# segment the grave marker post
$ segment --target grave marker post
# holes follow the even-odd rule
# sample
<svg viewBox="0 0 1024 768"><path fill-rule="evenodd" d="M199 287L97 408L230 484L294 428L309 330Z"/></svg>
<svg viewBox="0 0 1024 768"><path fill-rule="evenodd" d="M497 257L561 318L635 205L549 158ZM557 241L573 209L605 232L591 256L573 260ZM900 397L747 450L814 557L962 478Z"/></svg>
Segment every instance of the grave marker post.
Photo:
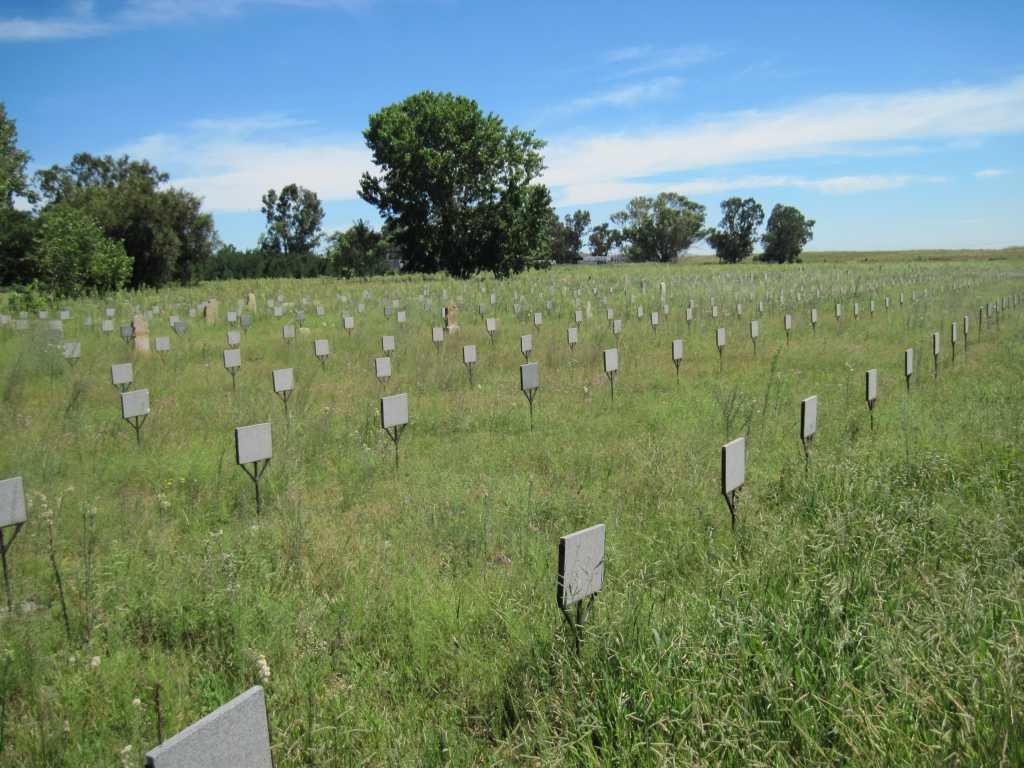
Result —
<svg viewBox="0 0 1024 768"><path fill-rule="evenodd" d="M877 401L878 394L877 373L877 369L869 369L866 373L865 379L866 393L866 399L869 409L871 428L873 432L875 427L874 414L874 408Z"/></svg>
<svg viewBox="0 0 1024 768"><path fill-rule="evenodd" d="M470 386L473 387L473 370L477 361L477 351L475 345L464 345L463 350L463 361L467 368L468 372Z"/></svg>
<svg viewBox="0 0 1024 768"><path fill-rule="evenodd" d="M940 332L933 332L932 336L933 356L934 363L933 370L933 376L936 380L938 376L939 361L939 357L941 346Z"/></svg>
<svg viewBox="0 0 1024 768"><path fill-rule="evenodd" d="M289 401L294 389L294 372L292 368L276 369L272 371L272 383L275 394L281 398L283 403L286 419L290 425L289 406Z"/></svg>
<svg viewBox="0 0 1024 768"><path fill-rule="evenodd" d="M122 418L134 428L137 440L137 445L141 446L141 428L150 412L149 394L148 389L142 389L121 393L121 400Z"/></svg>
<svg viewBox="0 0 1024 768"><path fill-rule="evenodd" d="M2 567L7 607L9 613L13 612L13 598L7 560L7 555L16 538L27 518L23 482L22 477L18 476L0 481L0 560L2 560ZM11 527L15 528L9 539L5 539L5 529Z"/></svg>
<svg viewBox="0 0 1024 768"><path fill-rule="evenodd" d="M726 341L726 333L724 327L718 327L716 334L716 345L719 353L720 365L720 374L723 369L723 353Z"/></svg>
<svg viewBox="0 0 1024 768"><path fill-rule="evenodd" d="M614 401L614 386L615 380L619 367L618 352L617 348L605 349L603 354L604 370L610 382L611 401Z"/></svg>
<svg viewBox="0 0 1024 768"><path fill-rule="evenodd" d="M905 350L905 374L907 391L909 394L911 382L911 378L913 374L914 360L914 351L912 347Z"/></svg>
<svg viewBox="0 0 1024 768"><path fill-rule="evenodd" d="M329 342L327 339L316 339L314 342L314 355L320 362L323 370L330 353Z"/></svg>
<svg viewBox="0 0 1024 768"><path fill-rule="evenodd" d="M757 340L759 336L759 320L750 320L750 333L753 346L753 351L755 358L757 351Z"/></svg>
<svg viewBox="0 0 1024 768"><path fill-rule="evenodd" d="M736 520L737 494L745 481L745 438L740 437L722 446L721 453L721 470L722 492L726 500L731 516L731 528L735 532Z"/></svg>
<svg viewBox="0 0 1024 768"><path fill-rule="evenodd" d="M236 377L241 365L240 349L236 348L223 350L223 363L225 368L230 374L232 378L232 389L236 392Z"/></svg>
<svg viewBox="0 0 1024 768"><path fill-rule="evenodd" d="M253 482L255 487L256 509L257 517L261 512L261 498L260 481L272 457L272 433L270 421L248 426L235 428L236 460Z"/></svg>
<svg viewBox="0 0 1024 768"><path fill-rule="evenodd" d="M804 450L805 460L805 473L809 468L810 450L813 439L816 432L817 414L817 396L811 396L801 401L801 438Z"/></svg>
<svg viewBox="0 0 1024 768"><path fill-rule="evenodd" d="M532 334L527 334L522 336L521 337L521 352L528 364L530 357L533 347L533 343Z"/></svg>
<svg viewBox="0 0 1024 768"><path fill-rule="evenodd" d="M560 610L573 635L575 650L579 655L582 636L582 629L592 612L594 600L603 585L605 554L605 524L599 524L562 537L559 542L558 559L558 574L556 598ZM575 615L570 611L575 605Z"/></svg>
<svg viewBox="0 0 1024 768"><path fill-rule="evenodd" d="M530 426L532 432L534 425L534 401L536 393L539 388L539 363L525 363L520 366L521 389L528 400L530 417Z"/></svg>
<svg viewBox="0 0 1024 768"><path fill-rule="evenodd" d="M680 374L680 368L683 358L684 350L683 339L677 339L672 341L672 358L676 372L677 383L678 383Z"/></svg>
<svg viewBox="0 0 1024 768"><path fill-rule="evenodd" d="M381 398L380 404L381 412L381 425L393 442L395 451L395 473L397 477L399 466L399 443L401 435L408 423L408 397L407 393L403 393Z"/></svg>

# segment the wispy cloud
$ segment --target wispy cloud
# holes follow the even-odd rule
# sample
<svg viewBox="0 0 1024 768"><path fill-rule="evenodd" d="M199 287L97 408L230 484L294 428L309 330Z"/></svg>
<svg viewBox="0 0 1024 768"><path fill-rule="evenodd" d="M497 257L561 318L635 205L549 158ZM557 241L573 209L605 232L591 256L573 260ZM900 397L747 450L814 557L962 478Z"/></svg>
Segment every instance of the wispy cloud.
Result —
<svg viewBox="0 0 1024 768"><path fill-rule="evenodd" d="M620 199L630 183L649 177L760 162L819 157L856 155L908 143L1024 132L1024 76L1004 82L974 87L963 86L896 93L831 96L773 111L753 110L710 117L657 131L565 137L548 142L545 181L555 189L558 201L571 200L575 204L603 202Z"/></svg>
<svg viewBox="0 0 1024 768"><path fill-rule="evenodd" d="M60 15L41 18L0 18L0 42L28 42L95 37L117 32L168 24L194 19L231 17L243 11L246 6L261 5L283 5L304 8L340 8L352 10L368 5L373 0L123 0L118 8L103 15L97 14L93 3L88 0L69 2L67 12Z"/></svg>
<svg viewBox="0 0 1024 768"><path fill-rule="evenodd" d="M139 157L145 157L172 174L172 183L202 196L208 209L218 212L258 211L261 195L268 189L296 183L316 191L322 200L348 200L357 198L360 174L371 167L370 153L357 137L315 135L301 128L313 126L278 114L230 119L205 119L193 121L180 132L152 134L118 150Z"/></svg>
<svg viewBox="0 0 1024 768"><path fill-rule="evenodd" d="M1000 177L1009 173L1009 171L1005 169L984 169L975 172L974 176L979 179Z"/></svg>
<svg viewBox="0 0 1024 768"><path fill-rule="evenodd" d="M681 77L663 77L648 81L611 89L606 91L575 99L568 104L566 110L574 112L601 107L629 107L642 103L663 100L679 89L684 81Z"/></svg>
<svg viewBox="0 0 1024 768"><path fill-rule="evenodd" d="M702 45L683 46L671 48L658 48L648 45L628 47L611 51L605 56L606 62L625 67L615 74L631 76L659 71L680 70L708 61L719 56L721 52L709 46Z"/></svg>

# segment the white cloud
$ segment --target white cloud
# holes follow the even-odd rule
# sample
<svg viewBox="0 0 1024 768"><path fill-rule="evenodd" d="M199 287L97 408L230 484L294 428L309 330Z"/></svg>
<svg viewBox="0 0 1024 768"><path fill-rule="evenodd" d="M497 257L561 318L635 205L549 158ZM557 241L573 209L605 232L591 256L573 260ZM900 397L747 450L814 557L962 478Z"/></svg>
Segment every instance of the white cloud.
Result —
<svg viewBox="0 0 1024 768"><path fill-rule="evenodd" d="M625 69L615 74L631 76L659 71L684 69L717 57L719 52L707 45L682 46L669 49L659 49L649 45L622 48L611 51L605 56L607 62L618 65L627 65Z"/></svg>
<svg viewBox="0 0 1024 768"><path fill-rule="evenodd" d="M984 169L975 172L974 176L979 179L986 178L993 178L1003 176L1009 173L1009 171L1002 169Z"/></svg>
<svg viewBox="0 0 1024 768"><path fill-rule="evenodd" d="M664 77L645 82L617 88L573 100L566 108L570 111L581 111L598 107L629 107L641 103L662 100L677 90L685 82L679 77Z"/></svg>
<svg viewBox="0 0 1024 768"><path fill-rule="evenodd" d="M276 115L228 120L195 120L181 134L153 134L119 150L133 156L146 158L173 175L171 183L202 196L208 209L218 212L258 211L262 194L268 189L296 183L316 191L322 200L347 200L357 198L360 174L372 166L369 152L357 137L318 136L301 137L294 130L287 138L266 136L285 127L292 128L311 124Z"/></svg>
<svg viewBox="0 0 1024 768"><path fill-rule="evenodd" d="M673 192L691 197L696 196L760 189L785 188L807 189L835 195L852 194L903 187L913 183L940 183L946 180L942 177L900 174L896 175L851 175L819 178L785 175L749 175L734 177L707 177L675 182L652 182L606 181L571 186L555 200L558 206L577 206L629 199L639 195L653 196L661 192Z"/></svg>
<svg viewBox="0 0 1024 768"><path fill-rule="evenodd" d="M549 142L546 154L548 168L544 178L557 191L556 197L582 204L620 199L625 195L611 196L613 190L629 188L634 179L742 164L831 156L855 155L884 150L896 143L1024 132L1024 77L996 84L972 87L963 86L899 93L832 96L769 112L756 110L706 117L680 126L635 133L613 133L557 138Z"/></svg>
<svg viewBox="0 0 1024 768"><path fill-rule="evenodd" d="M373 0L124 0L119 8L101 18L95 12L94 3L89 0L77 0L68 3L69 13L63 16L29 19L20 17L0 19L0 42L25 42L102 36L114 32L179 22L197 18L221 18L233 16L241 12L247 5L282 5L303 8L338 8L353 10L367 5Z"/></svg>

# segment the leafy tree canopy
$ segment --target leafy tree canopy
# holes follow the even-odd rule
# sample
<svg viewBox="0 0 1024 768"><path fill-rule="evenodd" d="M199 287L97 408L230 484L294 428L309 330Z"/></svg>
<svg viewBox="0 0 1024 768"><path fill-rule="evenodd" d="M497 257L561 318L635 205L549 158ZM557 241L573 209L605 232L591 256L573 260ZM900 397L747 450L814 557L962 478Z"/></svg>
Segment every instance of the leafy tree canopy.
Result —
<svg viewBox="0 0 1024 768"><path fill-rule="evenodd" d="M99 225L108 238L121 241L133 264L130 286L161 286L172 281L187 283L199 278L203 265L213 252L216 239L212 216L202 212L200 198L182 189L164 187L169 177L147 161L134 160L127 157L96 156L79 152L67 166L54 165L35 174L36 185L46 205L64 204L84 211Z"/></svg>
<svg viewBox="0 0 1024 768"><path fill-rule="evenodd" d="M15 121L8 117L5 105L0 101L0 207L13 208L15 197L24 197L30 201L34 201L34 195L30 189L26 170L30 157L28 153L17 146L17 130Z"/></svg>
<svg viewBox="0 0 1024 768"><path fill-rule="evenodd" d="M552 240L551 245L552 257L556 263L577 263L582 260L582 251L584 239L591 222L591 216L589 212L584 210L578 210L571 214L567 214L562 222L555 218L553 222L551 236Z"/></svg>
<svg viewBox="0 0 1024 768"><path fill-rule="evenodd" d="M711 228L706 236L706 240L715 250L721 263L738 263L752 256L757 236L756 233L764 221L764 209L752 198L742 199L738 197L731 197L721 203L722 218L718 229Z"/></svg>
<svg viewBox="0 0 1024 768"><path fill-rule="evenodd" d="M46 208L40 216L39 229L33 250L40 286L56 297L73 297L91 292L104 293L121 289L125 286L132 272L132 263L122 244L106 237L101 229L86 212L65 203L57 203Z"/></svg>
<svg viewBox="0 0 1024 768"><path fill-rule="evenodd" d="M375 230L364 221L360 219L346 231L333 233L328 237L327 257L330 263L330 271L340 277L364 277L387 273L390 269L389 261L395 250L386 234Z"/></svg>
<svg viewBox="0 0 1024 768"><path fill-rule="evenodd" d="M671 262L683 255L703 234L705 219L705 210L704 206L676 193L661 193L655 198L642 196L631 199L627 210L614 213L610 220L619 226L622 241L625 245L627 255L631 261L648 261Z"/></svg>
<svg viewBox="0 0 1024 768"><path fill-rule="evenodd" d="M378 207L403 257L403 270L421 272L446 271L458 277L492 269L498 276L520 271L528 266L546 264L550 256L550 222L554 216L549 190L535 181L544 168L540 150L545 144L530 132L505 126L499 116L483 113L473 99L446 93L423 91L372 114L363 134L379 172L362 174L360 197Z"/></svg>
<svg viewBox="0 0 1024 768"><path fill-rule="evenodd" d="M777 204L773 208L768 221L765 234L762 238L763 252L760 260L781 263L799 262L800 253L813 236L814 220L807 219L798 209L792 206Z"/></svg>
<svg viewBox="0 0 1024 768"><path fill-rule="evenodd" d="M262 209L267 221L267 228L261 238L260 244L263 249L282 254L310 254L316 250L323 236L322 225L325 214L317 193L295 184L289 184L282 188L280 194L271 188L262 198Z"/></svg>
<svg viewBox="0 0 1024 768"><path fill-rule="evenodd" d="M603 223L593 227L589 239L591 254L594 258L600 261L607 260L611 252L621 241L621 234L618 230L611 228L609 224Z"/></svg>

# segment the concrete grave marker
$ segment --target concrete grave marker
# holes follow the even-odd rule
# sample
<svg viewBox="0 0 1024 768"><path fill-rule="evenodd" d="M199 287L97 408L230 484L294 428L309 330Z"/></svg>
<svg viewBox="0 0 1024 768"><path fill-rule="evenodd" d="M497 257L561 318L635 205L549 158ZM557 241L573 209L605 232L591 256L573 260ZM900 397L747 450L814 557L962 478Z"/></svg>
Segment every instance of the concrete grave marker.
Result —
<svg viewBox="0 0 1024 768"><path fill-rule="evenodd" d="M558 570L556 600L559 608L572 631L577 653L580 647L582 629L592 609L593 600L603 585L605 558L605 524L599 524L562 537L559 542L558 557ZM570 608L576 607L575 616L570 614Z"/></svg>
<svg viewBox="0 0 1024 768"><path fill-rule="evenodd" d="M941 340L939 332L933 332L932 337L933 354L934 364L934 378L938 377L939 358L941 347Z"/></svg>
<svg viewBox="0 0 1024 768"><path fill-rule="evenodd" d="M759 320L750 320L750 335L753 346L754 354L756 357L757 345L757 340L759 337Z"/></svg>
<svg viewBox="0 0 1024 768"><path fill-rule="evenodd" d="M487 318L485 322L485 327L493 346L494 341L494 337L496 333L497 329L497 319L492 317L493 318Z"/></svg>
<svg viewBox="0 0 1024 768"><path fill-rule="evenodd" d="M115 364L111 366L111 376L112 384L117 387L123 392L127 391L133 381L133 370L132 363L123 363L121 364Z"/></svg>
<svg viewBox="0 0 1024 768"><path fill-rule="evenodd" d="M381 384L386 386L388 381L392 374L391 363L391 358L386 356L375 358L374 362L375 370L375 376Z"/></svg>
<svg viewBox="0 0 1024 768"><path fill-rule="evenodd" d="M272 431L270 422L265 422L243 427L236 427L235 432L236 460L253 482L255 487L257 516L261 511L261 502L260 481L272 457Z"/></svg>
<svg viewBox="0 0 1024 768"><path fill-rule="evenodd" d="M720 359L720 372L722 371L723 365L723 354L726 343L726 331L724 327L718 327L716 334L716 344Z"/></svg>
<svg viewBox="0 0 1024 768"><path fill-rule="evenodd" d="M402 324L406 323L407 315L406 310L398 310L396 314L397 323Z"/></svg>
<svg viewBox="0 0 1024 768"><path fill-rule="evenodd" d="M444 341L444 329L440 326L434 326L431 330L432 340L438 353L440 353L441 347Z"/></svg>
<svg viewBox="0 0 1024 768"><path fill-rule="evenodd" d="M75 341L63 342L63 357L72 366L77 363L81 356L81 346L80 342Z"/></svg>
<svg viewBox="0 0 1024 768"><path fill-rule="evenodd" d="M283 403L286 419L290 419L288 404L294 390L294 370L291 368L275 369L272 373L272 381L274 393L281 398Z"/></svg>
<svg viewBox="0 0 1024 768"><path fill-rule="evenodd" d="M325 364L330 354L329 343L328 339L316 339L314 342L314 356L320 361L322 368L325 367Z"/></svg>
<svg viewBox="0 0 1024 768"><path fill-rule="evenodd" d="M475 345L465 345L463 348L463 361L468 370L470 387L473 385L473 369L477 361L477 350Z"/></svg>
<svg viewBox="0 0 1024 768"><path fill-rule="evenodd" d="M792 315L788 313L784 315L784 328L786 335L787 342L787 346L789 345L791 333L793 326L793 320Z"/></svg>
<svg viewBox="0 0 1024 768"><path fill-rule="evenodd" d="M576 310L574 313L574 321L577 326L581 325L584 318L584 314L582 310Z"/></svg>
<svg viewBox="0 0 1024 768"><path fill-rule="evenodd" d="M408 395L404 393L380 398L381 423L382 427L393 441L395 450L395 471L397 475L399 464L399 442L401 435L409 421Z"/></svg>
<svg viewBox="0 0 1024 768"><path fill-rule="evenodd" d="M187 326L185 322L181 321L178 321L174 323L173 327L177 335L181 336L185 334L187 330Z"/></svg>
<svg viewBox="0 0 1024 768"><path fill-rule="evenodd" d="M343 327L346 332L350 337L354 327L354 317L346 315L342 317L343 323Z"/></svg>
<svg viewBox="0 0 1024 768"><path fill-rule="evenodd" d="M956 355L956 348L958 341L958 325L956 321L951 322L950 334L951 350L952 361L955 365Z"/></svg>
<svg viewBox="0 0 1024 768"><path fill-rule="evenodd" d="M677 378L677 383L679 379L680 367L683 360L684 352L684 345L682 339L677 339L672 341L672 359L676 370Z"/></svg>
<svg viewBox="0 0 1024 768"><path fill-rule="evenodd" d="M295 326L291 324L288 324L282 327L282 337L286 343L290 343L294 341L295 337Z"/></svg>
<svg viewBox="0 0 1024 768"><path fill-rule="evenodd" d="M657 328L659 324L660 320L660 316L659 312L655 311L650 314L650 320L653 332L656 334Z"/></svg>
<svg viewBox="0 0 1024 768"><path fill-rule="evenodd" d="M721 453L721 469L722 491L730 510L731 518L731 526L735 531L736 515L736 493L743 485L745 481L745 438L740 437L722 446Z"/></svg>
<svg viewBox="0 0 1024 768"><path fill-rule="evenodd" d="M226 314L226 319L229 324L236 324L238 321L238 312L235 310L229 310Z"/></svg>
<svg viewBox="0 0 1024 768"><path fill-rule="evenodd" d="M0 557L5 587L7 607L9 613L13 612L13 599L7 560L7 555L22 526L27 520L27 511L22 477L18 476L0 481ZM5 529L11 527L15 528L7 540Z"/></svg>
<svg viewBox="0 0 1024 768"><path fill-rule="evenodd" d="M574 351L575 347L578 342L578 328L574 326L567 328L567 342L569 347L571 351Z"/></svg>
<svg viewBox="0 0 1024 768"><path fill-rule="evenodd" d="M521 390L528 400L529 405L531 432L533 429L533 407L535 396L539 388L540 379L539 374L539 363L527 363L520 365L520 376Z"/></svg>
<svg viewBox="0 0 1024 768"><path fill-rule="evenodd" d="M527 362L529 362L530 354L533 349L533 343L532 334L527 334L522 336L521 337L521 352Z"/></svg>
<svg viewBox="0 0 1024 768"><path fill-rule="evenodd" d="M818 311L815 307L811 311L812 334L816 334L816 327L818 320Z"/></svg>
<svg viewBox="0 0 1024 768"><path fill-rule="evenodd" d="M908 393L910 389L911 378L913 374L914 364L914 351L912 347L905 350L905 376Z"/></svg>
<svg viewBox="0 0 1024 768"><path fill-rule="evenodd" d="M241 366L241 358L239 348L228 349L223 351L223 363L226 370L231 374L233 391L236 387L236 378Z"/></svg>
<svg viewBox="0 0 1024 768"><path fill-rule="evenodd" d="M239 347L241 343L241 332L236 330L232 330L227 332L227 343L229 347Z"/></svg>
<svg viewBox="0 0 1024 768"><path fill-rule="evenodd" d="M124 392L121 395L122 418L134 428L137 439L137 444L141 446L141 429L143 424L150 412L149 389L142 389Z"/></svg>
<svg viewBox="0 0 1024 768"><path fill-rule="evenodd" d="M113 320L106 319L101 321L101 331L105 333L109 333L113 332L114 328Z"/></svg>
<svg viewBox="0 0 1024 768"><path fill-rule="evenodd" d="M604 371L609 380L610 384L611 400L614 400L614 384L619 368L618 348L610 348L603 351L603 357Z"/></svg>
<svg viewBox="0 0 1024 768"><path fill-rule="evenodd" d="M801 401L801 437L805 455L805 461L809 461L810 447L816 432L817 422L817 396L811 396Z"/></svg>
<svg viewBox="0 0 1024 768"><path fill-rule="evenodd" d="M157 336L154 340L156 353L167 353L170 349L170 338L167 336Z"/></svg>
<svg viewBox="0 0 1024 768"><path fill-rule="evenodd" d="M614 319L612 322L612 331L614 336L618 337L622 333L623 323L622 319Z"/></svg>
<svg viewBox="0 0 1024 768"><path fill-rule="evenodd" d="M382 350L389 358L395 350L396 344L394 336L384 335L386 336L382 336Z"/></svg>
<svg viewBox="0 0 1024 768"><path fill-rule="evenodd" d="M866 399L869 409L871 424L871 429L874 430L874 417L873 412L878 396L878 376L877 369L870 369L866 372L865 379L865 383Z"/></svg>

